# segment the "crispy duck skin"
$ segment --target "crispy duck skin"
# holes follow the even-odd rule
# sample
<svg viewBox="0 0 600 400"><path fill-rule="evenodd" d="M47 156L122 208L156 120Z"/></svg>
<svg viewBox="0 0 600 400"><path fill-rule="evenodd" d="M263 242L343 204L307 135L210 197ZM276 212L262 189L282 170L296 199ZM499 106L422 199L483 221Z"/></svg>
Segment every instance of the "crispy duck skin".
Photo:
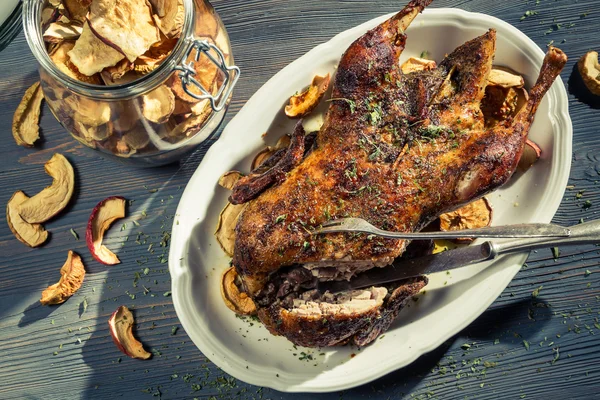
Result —
<svg viewBox="0 0 600 400"><path fill-rule="evenodd" d="M316 148L288 173L285 180L267 190L248 204L238 221L233 261L248 293L257 297L272 275L282 267L296 264L340 268L362 261L363 269L387 265L404 252L408 241L368 237L362 234L342 234L310 235L310 229L328 220L345 217L360 217L383 229L398 231L418 231L438 216L484 195L506 183L515 170L538 105L566 63L566 56L557 48L550 47L528 102L514 118L486 131L480 106L495 50L496 32L492 30L458 47L433 70L403 74L398 61L406 41L405 30L414 18L432 0L413 0L398 14L356 40L343 55L336 74L330 107L317 138ZM340 334L325 335L327 339L299 337L297 333L300 322L294 322L283 306L274 305L259 311L259 316L272 333L284 335L294 342L320 346L343 342L347 338L364 344L377 335L365 333L375 325L355 325L342 338ZM393 296L389 295L376 314L381 318ZM303 328L304 335L311 335Z"/></svg>

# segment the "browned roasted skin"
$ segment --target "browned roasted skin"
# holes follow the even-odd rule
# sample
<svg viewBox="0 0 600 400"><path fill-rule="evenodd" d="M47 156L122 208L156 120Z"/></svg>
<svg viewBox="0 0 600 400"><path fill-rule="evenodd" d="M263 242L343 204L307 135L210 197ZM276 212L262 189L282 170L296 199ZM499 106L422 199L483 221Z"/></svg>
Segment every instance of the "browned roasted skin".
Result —
<svg viewBox="0 0 600 400"><path fill-rule="evenodd" d="M515 170L537 107L543 96L566 63L566 57L558 48L549 50L528 102L513 120L506 121L490 130L485 130L480 106L495 50L495 34L493 30L460 46L431 71L402 74L398 61L406 39L404 30L415 16L430 1L413 1L396 16L367 33L352 44L341 59L335 80L332 103L317 138L317 148L289 173L285 181L269 189L248 204L237 225L233 264L237 267L247 291L255 297L264 286L270 274L287 265L317 263L338 267L345 262L365 260L379 266L387 265L404 251L407 241L368 237L362 234L344 234L310 235L310 229L331 219L346 217L360 217L383 229L398 231L417 231L440 214L456 208L493 190L506 182ZM272 307L258 312L261 319L273 333L282 334L296 343L340 343L344 338L339 334L322 333L328 339L322 341L308 330L311 325L308 319L293 321L286 309ZM378 334L375 325L358 326L356 317L350 321L334 321L353 333L345 336L360 344L366 343ZM294 332L303 330L302 338Z"/></svg>

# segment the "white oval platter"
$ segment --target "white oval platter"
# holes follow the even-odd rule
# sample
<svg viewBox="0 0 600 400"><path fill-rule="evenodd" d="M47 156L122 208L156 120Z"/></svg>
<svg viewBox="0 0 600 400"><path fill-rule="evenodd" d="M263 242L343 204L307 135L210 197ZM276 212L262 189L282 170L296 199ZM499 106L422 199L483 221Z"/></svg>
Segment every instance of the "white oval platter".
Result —
<svg viewBox="0 0 600 400"><path fill-rule="evenodd" d="M289 392L330 392L361 385L409 364L421 355L434 349L476 319L501 294L526 259L526 254L504 257L493 263L479 264L446 274L433 274L426 293L402 312L385 336L359 351L355 348L311 349L294 348L285 338L273 336L259 323L237 318L222 302L219 289L220 274L231 261L222 251L213 235L219 213L230 193L217 186L219 175L233 169L248 171L253 157L267 142L272 145L280 135L290 132L295 122L284 117L281 111L289 96L307 85L315 74L333 73L341 55L355 39L390 16L375 19L337 35L328 42L318 46L286 67L269 80L247 103L226 127L219 141L212 146L190 180L181 199L174 222L169 260L174 305L183 327L201 352L227 373L245 382ZM542 158L526 174L513 178L509 184L489 196L494 208L494 225L528 222L550 222L560 203L570 172L572 130L565 87L559 78L545 97L538 111L530 136L543 150ZM493 28L498 31L495 64L507 66L523 74L529 86L535 81L545 53L527 36L509 24L493 17L454 9L428 9L407 29L408 41L402 60L426 50L438 61L459 45Z"/></svg>

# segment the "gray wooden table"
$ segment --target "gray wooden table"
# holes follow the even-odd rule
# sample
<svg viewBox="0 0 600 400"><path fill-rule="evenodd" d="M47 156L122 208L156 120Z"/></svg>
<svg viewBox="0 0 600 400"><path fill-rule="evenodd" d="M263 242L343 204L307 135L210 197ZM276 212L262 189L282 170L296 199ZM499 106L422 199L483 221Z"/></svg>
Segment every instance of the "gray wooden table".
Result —
<svg viewBox="0 0 600 400"><path fill-rule="evenodd" d="M154 169L132 169L104 159L71 140L45 107L42 119L43 143L34 150L15 146L10 133L12 115L25 88L38 79L35 62L21 32L0 54L0 168L0 204L2 208L17 188L33 195L49 183L42 166L55 151L65 154L75 164L79 185L74 201L62 216L45 225L53 237L42 249L28 249L12 237L2 212L0 227L0 399L145 398L192 398L291 399L360 398L529 399L600 398L600 285L599 252L596 246L564 247L556 259L549 249L532 253L526 265L495 303L464 331L409 366L364 386L333 395L287 394L244 384L219 370L197 350L179 323L169 295L170 279L165 261L172 218L183 189L207 149L207 145L177 165ZM573 163L569 186L554 222L568 225L595 217L600 206L600 100L586 94L575 68L576 59L590 49L600 50L600 9L598 0L434 0L433 7L456 7L499 17L519 28L543 48L553 39L571 58L561 77L567 83L574 130ZM243 72L227 118L233 117L251 95L277 71L318 44L348 28L403 7L404 0L359 0L214 0L214 4L229 30L237 63ZM102 198L119 194L133 201L126 221L130 227L122 232L120 223L108 234L108 245L119 248L122 264L105 268L92 260L82 239L90 209ZM56 281L68 248L80 252L88 269L85 286L61 307L41 307L38 302L42 289ZM139 335L155 356L146 362L126 358L113 345L106 322L112 311L122 303L135 309ZM79 241L70 232L71 228L80 235ZM149 243L154 243L154 253L148 251ZM132 230L134 218L141 225ZM543 286L535 298L531 293Z"/></svg>

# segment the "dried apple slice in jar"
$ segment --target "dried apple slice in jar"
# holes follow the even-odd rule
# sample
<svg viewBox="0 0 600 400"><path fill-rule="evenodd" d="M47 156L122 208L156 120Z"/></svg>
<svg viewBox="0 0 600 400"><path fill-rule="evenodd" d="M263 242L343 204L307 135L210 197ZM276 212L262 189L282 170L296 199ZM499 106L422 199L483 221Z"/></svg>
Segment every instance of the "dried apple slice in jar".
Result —
<svg viewBox="0 0 600 400"><path fill-rule="evenodd" d="M146 0L94 0L91 4L89 13L87 17L89 27L98 38L123 54L129 61L134 62L138 57L146 52L152 45L160 40L159 30L154 24L150 6Z"/></svg>
<svg viewBox="0 0 600 400"><path fill-rule="evenodd" d="M474 201L454 211L440 215L440 231L448 231L470 229L480 228L490 226L492 219L492 207L488 200L485 197ZM474 240L471 238L460 238L453 240L458 243L468 243Z"/></svg>
<svg viewBox="0 0 600 400"><path fill-rule="evenodd" d="M69 24L61 22L53 22L45 29L43 34L43 38L45 42L54 43L59 43L66 40L70 40L74 41L78 39L82 32L83 28L81 25L73 24Z"/></svg>
<svg viewBox="0 0 600 400"><path fill-rule="evenodd" d="M31 87L27 89L13 117L12 126L12 134L17 144L26 147L32 147L39 138L39 120L41 112L41 105L44 95L40 86L40 82L36 82Z"/></svg>
<svg viewBox="0 0 600 400"><path fill-rule="evenodd" d="M63 303L77 291L82 285L85 275L85 268L80 256L76 253L70 250L69 250L67 259L62 267L60 271L61 277L58 283L52 285L45 289L42 293L40 301L41 305L55 305Z"/></svg>
<svg viewBox="0 0 600 400"><path fill-rule="evenodd" d="M62 0L62 5L64 8L64 15L71 20L76 21L83 23L85 20L89 10L92 0Z"/></svg>
<svg viewBox="0 0 600 400"><path fill-rule="evenodd" d="M172 38L179 37L183 28L184 18L184 7L183 0L172 0L168 1L160 0L152 0L151 2L156 13L152 16L156 25L163 34L168 38ZM161 15L156 11L161 11L163 15ZM155 2L160 8L154 6Z"/></svg>
<svg viewBox="0 0 600 400"><path fill-rule="evenodd" d="M123 78L126 74L134 69L134 64L125 58L113 66L104 68L100 73L103 83L108 86L113 85L120 84L123 82Z"/></svg>
<svg viewBox="0 0 600 400"><path fill-rule="evenodd" d="M85 75L80 72L76 65L72 63L69 53L71 52L76 45L76 42L66 40L59 43L49 54L50 58L61 71L72 78L86 83L100 85L102 82L98 74Z"/></svg>
<svg viewBox="0 0 600 400"><path fill-rule="evenodd" d="M34 196L25 201L18 206L18 212L23 219L31 224L42 223L52 218L64 209L69 202L73 194L75 185L75 177L73 167L63 155L56 153L44 166L45 172L53 178L53 183Z"/></svg>
<svg viewBox="0 0 600 400"><path fill-rule="evenodd" d="M30 247L34 248L39 246L46 242L48 238L48 233L41 224L30 224L21 217L19 213L19 206L30 198L21 191L16 191L7 203L6 214L7 223L11 231L18 240Z"/></svg>
<svg viewBox="0 0 600 400"><path fill-rule="evenodd" d="M125 205L126 201L123 197L113 196L105 199L98 203L94 208L89 219L86 231L86 243L90 252L95 259L101 263L107 265L114 265L120 263L119 258L102 243L105 233L113 222L125 216Z"/></svg>
<svg viewBox="0 0 600 400"><path fill-rule="evenodd" d="M160 124L166 122L172 114L175 108L175 96L169 87L162 85L156 89L142 96L142 113L146 119L154 123Z"/></svg>
<svg viewBox="0 0 600 400"><path fill-rule="evenodd" d="M124 58L123 54L112 47L106 44L93 33L88 22L85 22L81 35L77 40L73 48L68 53L71 62L77 67L78 71L87 76L92 76L100 72L105 68L114 66Z"/></svg>

